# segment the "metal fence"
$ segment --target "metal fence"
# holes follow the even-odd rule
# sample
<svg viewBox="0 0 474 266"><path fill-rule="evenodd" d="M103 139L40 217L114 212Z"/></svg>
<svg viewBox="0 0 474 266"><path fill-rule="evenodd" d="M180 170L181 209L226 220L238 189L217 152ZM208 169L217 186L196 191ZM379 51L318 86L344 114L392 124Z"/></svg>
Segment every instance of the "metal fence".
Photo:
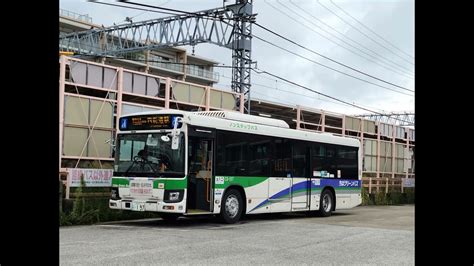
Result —
<svg viewBox="0 0 474 266"><path fill-rule="evenodd" d="M77 13L62 9L60 9L60 16L69 17L78 20L83 21L88 23L92 23L92 18L87 15L82 15Z"/></svg>
<svg viewBox="0 0 474 266"><path fill-rule="evenodd" d="M403 193L405 188L414 187L414 178L380 178L362 177L362 187L368 189L368 194L383 192L387 193L395 191Z"/></svg>

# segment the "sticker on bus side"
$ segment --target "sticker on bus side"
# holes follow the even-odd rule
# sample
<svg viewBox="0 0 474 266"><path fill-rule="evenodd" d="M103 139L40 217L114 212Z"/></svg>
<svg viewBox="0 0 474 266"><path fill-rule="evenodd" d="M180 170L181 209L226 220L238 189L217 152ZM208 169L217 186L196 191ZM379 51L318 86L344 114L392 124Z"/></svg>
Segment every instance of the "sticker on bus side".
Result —
<svg viewBox="0 0 474 266"><path fill-rule="evenodd" d="M222 176L216 176L215 179L215 184L224 184L224 177Z"/></svg>
<svg viewBox="0 0 474 266"><path fill-rule="evenodd" d="M217 199L221 197L224 190L225 189L215 189L214 194L215 192L215 198Z"/></svg>
<svg viewBox="0 0 474 266"><path fill-rule="evenodd" d="M357 180L345 180L343 181L339 181L339 187L358 187L359 185L359 181Z"/></svg>
<svg viewBox="0 0 474 266"><path fill-rule="evenodd" d="M320 184L321 180L319 179L313 179L312 182L315 186L320 186Z"/></svg>

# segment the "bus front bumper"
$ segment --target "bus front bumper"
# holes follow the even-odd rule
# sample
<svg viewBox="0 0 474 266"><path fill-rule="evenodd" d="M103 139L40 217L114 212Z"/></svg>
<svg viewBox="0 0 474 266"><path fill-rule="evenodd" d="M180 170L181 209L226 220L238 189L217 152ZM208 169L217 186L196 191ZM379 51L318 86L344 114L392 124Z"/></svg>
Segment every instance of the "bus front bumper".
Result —
<svg viewBox="0 0 474 266"><path fill-rule="evenodd" d="M122 210L139 211L159 212L174 213L179 213L181 214L185 212L185 201L183 200L177 203L166 203L162 201L153 201L133 200L129 200L123 199L117 200L109 199L109 208L114 209Z"/></svg>

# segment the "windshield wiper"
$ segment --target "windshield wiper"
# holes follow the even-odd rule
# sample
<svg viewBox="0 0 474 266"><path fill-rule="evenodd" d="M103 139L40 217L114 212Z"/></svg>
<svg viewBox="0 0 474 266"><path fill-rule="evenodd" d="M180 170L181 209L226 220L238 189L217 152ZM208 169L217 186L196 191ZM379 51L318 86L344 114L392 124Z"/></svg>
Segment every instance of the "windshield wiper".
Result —
<svg viewBox="0 0 474 266"><path fill-rule="evenodd" d="M124 173L125 176L127 176L129 171L133 168L133 167L136 162L135 161L135 159L129 167L128 167Z"/></svg>
<svg viewBox="0 0 474 266"><path fill-rule="evenodd" d="M152 162L145 158L136 156L133 160L132 164L128 167L124 174L127 175L128 175L129 172L133 167L136 163L138 164L142 164L141 165L143 169L144 165L148 164L155 174L159 174L159 171L153 166Z"/></svg>

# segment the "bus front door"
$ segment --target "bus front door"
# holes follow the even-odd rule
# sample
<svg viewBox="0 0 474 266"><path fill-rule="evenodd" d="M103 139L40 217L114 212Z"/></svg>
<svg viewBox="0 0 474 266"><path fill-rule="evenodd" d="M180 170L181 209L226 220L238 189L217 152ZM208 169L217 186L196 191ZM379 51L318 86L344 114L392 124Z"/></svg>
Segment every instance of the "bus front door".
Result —
<svg viewBox="0 0 474 266"><path fill-rule="evenodd" d="M188 183L187 206L186 212L189 214L207 212L211 212L212 210L213 204L211 204L213 195L212 185L213 169L213 160L214 140L209 136L192 136L190 133L188 147Z"/></svg>

